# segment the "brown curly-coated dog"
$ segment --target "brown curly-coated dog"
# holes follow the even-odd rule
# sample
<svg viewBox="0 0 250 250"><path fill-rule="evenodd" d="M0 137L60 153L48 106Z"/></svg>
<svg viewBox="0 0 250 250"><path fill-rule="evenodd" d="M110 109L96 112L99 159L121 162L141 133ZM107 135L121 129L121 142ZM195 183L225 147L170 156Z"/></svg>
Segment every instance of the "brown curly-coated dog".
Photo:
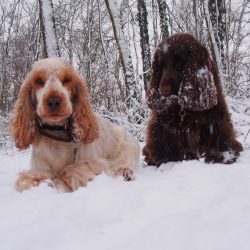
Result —
<svg viewBox="0 0 250 250"><path fill-rule="evenodd" d="M204 156L206 162L229 164L235 162L239 155L239 152L243 150L242 146L237 140L223 93L217 70L209 55L208 50L190 34L181 33L171 36L159 44L155 51L152 68L152 73L147 92L147 100L149 108L152 109L151 116L147 126L147 131L146 144L143 150L143 154L148 165L153 165L158 166L162 163L191 159L197 159Z"/></svg>

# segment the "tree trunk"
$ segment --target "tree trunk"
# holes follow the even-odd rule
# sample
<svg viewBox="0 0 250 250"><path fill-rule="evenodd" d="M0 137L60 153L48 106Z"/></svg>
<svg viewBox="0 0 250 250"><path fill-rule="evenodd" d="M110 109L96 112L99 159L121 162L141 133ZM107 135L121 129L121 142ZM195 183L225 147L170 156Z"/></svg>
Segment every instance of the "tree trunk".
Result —
<svg viewBox="0 0 250 250"><path fill-rule="evenodd" d="M208 7L210 15L212 25L215 37L215 38L221 59L221 60L224 66L225 62L224 60L225 58L224 45L226 34L226 26L225 17L226 13L225 4L225 0L209 0L208 3Z"/></svg>
<svg viewBox="0 0 250 250"><path fill-rule="evenodd" d="M243 29L243 20L247 10L247 5L249 4L249 0L245 0L242 2L240 14L238 18L238 25L236 35L236 39L235 44L233 48L232 59L233 63L233 67L230 69L232 77L231 76L232 81L231 86L228 86L232 89L236 89L234 88L238 87L237 81L238 83L240 76L239 78L240 73L239 72L240 56L240 46L244 38L242 37L244 36L242 31Z"/></svg>
<svg viewBox="0 0 250 250"><path fill-rule="evenodd" d="M53 5L52 0L38 0L39 4L39 15L41 32L43 44L43 56L44 58L56 56L60 56L60 52L56 33L55 24L55 20L53 12Z"/></svg>
<svg viewBox="0 0 250 250"><path fill-rule="evenodd" d="M157 0L159 12L160 18L160 24L162 39L164 39L168 37L169 35L168 24L167 9L167 5L165 1L166 0Z"/></svg>
<svg viewBox="0 0 250 250"><path fill-rule="evenodd" d="M105 2L107 9L109 13L112 24L114 35L117 45L121 59L121 62L124 75L125 79L126 97L126 103L128 108L130 108L134 106L138 101L138 91L136 85L131 55L129 49L125 40L124 33L121 24L119 13L116 2L115 0L105 0Z"/></svg>
<svg viewBox="0 0 250 250"><path fill-rule="evenodd" d="M222 85L224 85L224 81L222 77L221 70L222 66L221 59L218 46L216 40L213 27L212 24L208 6L209 6L208 0L204 0L204 13L207 26L208 30L208 34L210 42L212 55L213 59L214 62L219 74L219 78Z"/></svg>
<svg viewBox="0 0 250 250"><path fill-rule="evenodd" d="M147 15L148 15L146 7L145 2L144 0L138 0L138 5L137 3L138 11L138 17L140 32L140 42L142 59L144 87L145 91L147 88L147 84L149 76L149 74L151 66L151 61L150 48L149 41L148 26Z"/></svg>

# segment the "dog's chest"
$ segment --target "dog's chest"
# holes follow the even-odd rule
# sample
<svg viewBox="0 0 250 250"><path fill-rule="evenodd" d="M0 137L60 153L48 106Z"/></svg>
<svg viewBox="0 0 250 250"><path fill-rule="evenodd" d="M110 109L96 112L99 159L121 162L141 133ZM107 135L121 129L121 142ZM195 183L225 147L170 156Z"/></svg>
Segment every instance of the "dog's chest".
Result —
<svg viewBox="0 0 250 250"><path fill-rule="evenodd" d="M34 159L40 159L36 162L32 161L32 165L39 168L41 167L45 167L54 171L55 171L59 170L67 165L71 164L74 162L75 158L75 151L76 145L73 143L68 143L60 142L53 140L49 139L49 140L45 139L41 140L39 144L33 146L33 150L32 154Z"/></svg>

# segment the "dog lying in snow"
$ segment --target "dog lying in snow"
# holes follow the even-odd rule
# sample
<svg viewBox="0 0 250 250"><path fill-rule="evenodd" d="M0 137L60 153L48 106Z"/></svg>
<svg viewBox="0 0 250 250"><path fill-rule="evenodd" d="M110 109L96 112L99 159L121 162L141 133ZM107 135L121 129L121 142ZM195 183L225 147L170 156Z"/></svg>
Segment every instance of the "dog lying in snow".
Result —
<svg viewBox="0 0 250 250"><path fill-rule="evenodd" d="M206 48L190 34L181 33L171 36L159 44L155 51L152 67L152 73L147 92L147 97L148 105L152 110L150 118L147 127L146 145L143 149L143 155L145 155L145 161L150 165L154 165L158 166L169 161L178 161L188 159L197 159L203 155L206 162L221 163L229 164L235 162L243 148L237 140L223 93L217 70L212 61Z"/></svg>
<svg viewBox="0 0 250 250"><path fill-rule="evenodd" d="M19 192L37 185L49 179L56 188L64 189L66 191L73 191L82 186L86 186L88 182L103 171L110 175L114 176L121 175L127 181L134 179L134 170L138 167L140 151L139 144L134 138L125 132L123 128L113 124L93 112L90 102L89 95L85 79L76 72L69 64L58 58L42 59L35 63L31 71L22 84L10 123L11 127L11 133L17 148L22 149L26 149L32 144L31 169L26 171L21 172L19 177L16 182L16 188Z"/></svg>

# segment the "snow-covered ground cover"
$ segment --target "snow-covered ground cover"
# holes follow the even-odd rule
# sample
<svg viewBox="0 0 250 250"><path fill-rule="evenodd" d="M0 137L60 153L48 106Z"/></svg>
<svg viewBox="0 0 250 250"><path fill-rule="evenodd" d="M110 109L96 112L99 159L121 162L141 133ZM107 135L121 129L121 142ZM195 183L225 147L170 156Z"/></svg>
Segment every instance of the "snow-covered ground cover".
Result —
<svg viewBox="0 0 250 250"><path fill-rule="evenodd" d="M182 249L189 250L250 250L250 163L250 150L246 149L234 165L208 164L195 160L163 164L159 169L151 167L145 167L142 160L140 167L136 173L137 179L131 182L124 182L121 178L113 179L103 174L99 176L85 188L81 188L73 193L61 193L45 184L22 193L15 192L14 185L18 172L29 166L30 151L11 153L7 151L0 151L0 250L100 250L131 250L135 249L152 250L178 250Z"/></svg>

